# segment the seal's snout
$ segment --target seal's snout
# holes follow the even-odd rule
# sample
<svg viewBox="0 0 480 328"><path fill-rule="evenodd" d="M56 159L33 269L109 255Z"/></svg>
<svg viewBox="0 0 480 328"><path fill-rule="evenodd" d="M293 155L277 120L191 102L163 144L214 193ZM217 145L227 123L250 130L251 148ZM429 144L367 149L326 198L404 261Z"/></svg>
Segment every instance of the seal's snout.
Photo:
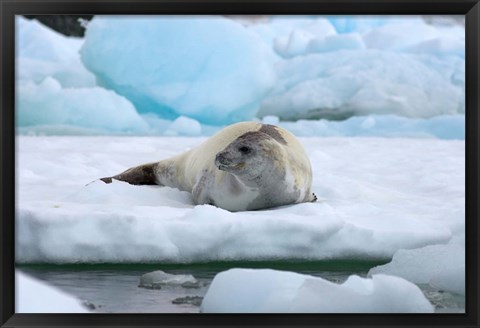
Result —
<svg viewBox="0 0 480 328"><path fill-rule="evenodd" d="M232 164L232 161L226 157L224 153L223 152L216 154L215 162L217 166L228 166Z"/></svg>

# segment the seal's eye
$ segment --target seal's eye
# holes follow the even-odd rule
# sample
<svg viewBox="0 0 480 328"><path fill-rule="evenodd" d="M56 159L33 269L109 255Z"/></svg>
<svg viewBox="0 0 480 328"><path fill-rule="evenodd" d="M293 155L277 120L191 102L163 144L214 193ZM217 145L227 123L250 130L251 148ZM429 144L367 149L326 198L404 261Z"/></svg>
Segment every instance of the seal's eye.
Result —
<svg viewBox="0 0 480 328"><path fill-rule="evenodd" d="M250 148L246 146L243 146L239 148L239 150L241 153L246 154L250 153L251 149Z"/></svg>

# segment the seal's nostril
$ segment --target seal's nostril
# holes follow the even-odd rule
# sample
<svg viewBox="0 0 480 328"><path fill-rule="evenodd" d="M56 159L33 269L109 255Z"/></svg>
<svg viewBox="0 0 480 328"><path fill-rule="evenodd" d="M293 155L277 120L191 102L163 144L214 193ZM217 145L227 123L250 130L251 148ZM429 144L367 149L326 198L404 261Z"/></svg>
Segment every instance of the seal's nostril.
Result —
<svg viewBox="0 0 480 328"><path fill-rule="evenodd" d="M226 158L225 157L223 153L220 153L216 155L216 163L218 163L223 165L227 165L231 164L231 161Z"/></svg>
<svg viewBox="0 0 480 328"><path fill-rule="evenodd" d="M221 164L223 163L223 159L224 159L222 154L220 153L219 152L216 156L215 162Z"/></svg>

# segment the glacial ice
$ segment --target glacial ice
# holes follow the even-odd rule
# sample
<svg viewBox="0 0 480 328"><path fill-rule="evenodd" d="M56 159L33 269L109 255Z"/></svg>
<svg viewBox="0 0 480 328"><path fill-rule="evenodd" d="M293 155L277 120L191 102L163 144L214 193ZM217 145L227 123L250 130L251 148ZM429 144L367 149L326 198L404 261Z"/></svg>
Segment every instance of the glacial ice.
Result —
<svg viewBox="0 0 480 328"><path fill-rule="evenodd" d="M447 67L433 61L426 63L412 55L371 49L359 51L343 50L319 54L312 54L282 62L277 65L278 81L275 88L262 102L257 116L277 115L281 120L316 119L322 118L343 119L356 115L381 114L392 114L412 118L430 118L440 115L451 115L464 111L461 106L464 96L463 88L451 82L451 78L455 75L461 76L464 68L456 58L445 59L442 64L451 63ZM449 72L449 77L441 74L441 70Z"/></svg>
<svg viewBox="0 0 480 328"><path fill-rule="evenodd" d="M101 85L114 90L132 101L140 113L153 112L163 118L174 119L181 115L186 115L206 123L227 123L250 118L254 115L258 103L272 87L275 81L272 50L255 34L240 24L227 18L211 16L193 17L118 17L96 16L88 25L85 42L81 50L82 60L86 67L95 74Z"/></svg>
<svg viewBox="0 0 480 328"><path fill-rule="evenodd" d="M108 132L124 132L137 133L148 129L148 125L139 115L131 103L126 99L109 90L95 86L87 88L64 88L55 78L47 77L39 84L29 81L20 81L17 85L17 124L21 126L35 126L39 127L55 125L60 126L64 125L101 130Z"/></svg>
<svg viewBox="0 0 480 328"><path fill-rule="evenodd" d="M76 134L207 135L212 126L220 127L238 120L252 120L274 115L282 121L304 119L343 119L360 115L388 115L417 119L448 118L465 113L464 86L465 82L464 29L461 25L427 24L421 17L278 16L243 25L237 21L221 17L156 17L97 17L89 24L86 39L65 37L34 21L17 17L16 81L18 88L16 98L22 105L17 110L21 118L16 124L20 134ZM62 87L58 92L41 94L45 85L54 80ZM324 125L338 126L344 122L324 121ZM401 134L392 121L393 134ZM418 132L439 137L429 130ZM83 99L100 99L99 103ZM72 106L79 115L72 115ZM354 130L345 134L355 136ZM419 126L412 120L412 128ZM80 93L80 98L70 96ZM79 98L79 104L71 104ZM343 131L350 125L346 122Z"/></svg>

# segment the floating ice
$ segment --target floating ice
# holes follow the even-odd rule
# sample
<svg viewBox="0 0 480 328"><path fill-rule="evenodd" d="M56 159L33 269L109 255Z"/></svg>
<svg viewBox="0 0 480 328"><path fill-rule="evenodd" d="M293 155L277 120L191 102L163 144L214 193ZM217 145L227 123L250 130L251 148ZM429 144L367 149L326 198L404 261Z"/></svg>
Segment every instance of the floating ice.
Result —
<svg viewBox="0 0 480 328"><path fill-rule="evenodd" d="M367 49L360 51L340 50L340 51L296 57L278 64L277 69L279 80L274 90L262 102L257 116L275 115L284 120L313 119L323 118L332 119L343 119L355 115L378 114L393 114L413 118L429 118L439 115L464 113L464 94L463 87L452 82L452 77L456 75L460 77L464 69L463 62L452 59L441 62L398 53Z"/></svg>
<svg viewBox="0 0 480 328"><path fill-rule="evenodd" d="M170 135L174 136L179 135L193 136L197 136L201 135L202 131L202 126L198 121L184 116L180 116L169 126L165 132L165 135Z"/></svg>
<svg viewBox="0 0 480 328"><path fill-rule="evenodd" d="M206 313L414 313L433 313L433 307L417 286L401 278L387 275L375 275L370 279L362 278L355 275L350 276L343 284L336 284L320 278L291 272L278 271L267 269L232 269L217 274L213 280L203 300L201 307L201 312Z"/></svg>
<svg viewBox="0 0 480 328"><path fill-rule="evenodd" d="M428 119L411 119L403 117L391 115L383 115L355 116L343 121L313 120L300 120L296 122L279 122L278 117L270 116L265 117L262 121L266 124L277 124L287 129L298 136L316 136L329 137L333 136L354 137L377 136L388 137L427 138L454 139L463 140L465 137L465 116L460 114L455 115L450 115L438 116ZM276 121L270 118L275 117Z"/></svg>
<svg viewBox="0 0 480 328"><path fill-rule="evenodd" d="M310 40L307 49L307 53L313 53L335 51L344 49L348 49L352 50L357 49L363 49L366 47L361 36L357 33L352 33L346 34L335 35L319 38L314 38Z"/></svg>
<svg viewBox="0 0 480 328"><path fill-rule="evenodd" d="M101 85L114 90L132 101L140 113L153 112L163 118L174 119L181 115L196 119L204 123L228 123L238 120L250 118L254 115L260 101L273 86L275 75L273 68L274 57L270 48L254 33L235 21L220 16L216 17L154 17L150 16L136 17L118 17L96 16L88 25L85 41L81 51L83 61L88 69L95 73Z"/></svg>
<svg viewBox="0 0 480 328"><path fill-rule="evenodd" d="M384 274L391 274L402 277L415 283L424 284L429 284L433 287L442 290L453 292L458 294L465 295L465 242L464 238L456 237L446 245L432 245L417 249L407 250L400 250L395 253L391 262L387 264L373 268L369 271L369 275L381 273Z"/></svg>
<svg viewBox="0 0 480 328"><path fill-rule="evenodd" d="M120 131L137 133L148 129L147 123L140 117L131 103L126 99L109 90L98 87L84 88L63 88L59 82L51 77L47 77L39 84L29 81L21 81L17 83L17 124L21 126L73 126L113 132Z"/></svg>
<svg viewBox="0 0 480 328"><path fill-rule="evenodd" d="M386 25L399 23L407 21L411 22L415 22L422 21L422 17L413 15L407 16L386 16L376 15L372 16L366 15L341 15L339 16L333 15L327 17L338 33L344 33L357 32L364 33L370 30L381 27Z"/></svg>
<svg viewBox="0 0 480 328"><path fill-rule="evenodd" d="M437 55L439 54L444 55L455 55L464 59L465 55L465 44L464 40L456 36L449 36L447 35L426 40L418 43L412 46L405 49L406 52L417 53L421 54L422 53Z"/></svg>
<svg viewBox="0 0 480 328"><path fill-rule="evenodd" d="M385 25L371 30L364 34L364 41L367 47L377 49L401 50L414 45L439 36L439 32L434 26L427 24L421 20L412 23L411 19L404 22Z"/></svg>
<svg viewBox="0 0 480 328"><path fill-rule="evenodd" d="M83 43L82 39L66 37L42 25L35 20L27 20L17 15L16 22L18 31L17 38L18 44L16 56L18 63L16 67L16 95L17 127L30 127L34 130L64 134L72 133L87 134L95 134L109 132L131 132L138 133L148 130L148 125L138 114L135 108L128 100L109 90L95 86L95 76L86 70L80 60L79 49Z"/></svg>
<svg viewBox="0 0 480 328"><path fill-rule="evenodd" d="M425 118L447 114L464 113L464 29L459 27L441 27L428 24L419 17L391 18L340 18L330 17L331 22L354 24L347 28L340 29L343 34L337 34L329 27L324 27L322 33L309 28L307 23L300 23L294 20L290 27L290 31L277 29L284 34L273 39L274 48L279 54L288 59L278 64L276 68L279 78L276 88L264 99L258 112L258 116L275 115L284 120L313 119L321 118L334 119L341 119L356 115L375 114L392 114L415 118ZM272 20L269 27L275 27Z"/></svg>
<svg viewBox="0 0 480 328"><path fill-rule="evenodd" d="M117 180L109 185L95 179L122 172L129 167L170 157L200 144L205 138L99 137L18 137L17 142L17 217L16 260L20 263L100 263L197 262L231 260L322 259L389 259L400 249L410 249L446 243L464 229L465 207L465 164L464 141L446 141L435 139L329 138L299 138L313 164L313 190L319 198L319 202L281 207L269 210L232 213L209 205L195 206L190 193L159 186L134 186Z"/></svg>
<svg viewBox="0 0 480 328"><path fill-rule="evenodd" d="M293 41L294 36L292 34L293 31L300 31L312 37L316 35L321 36L336 34L335 28L333 26L325 17L314 16L280 15L270 16L265 20L258 22L258 24L248 26L249 30L253 31L257 34L269 45L277 49L281 53L285 51L288 46L289 41Z"/></svg>
<svg viewBox="0 0 480 328"><path fill-rule="evenodd" d="M21 105L18 110L17 132L24 134L98 134L177 135L194 136L211 134L219 127L234 121L275 116L282 120L315 119L344 119L352 116L392 114L417 119L465 113L464 28L461 24L428 24L420 17L276 16L260 20L254 24L243 24L224 17L96 17L89 25L86 39L65 37L33 20L29 21L19 16L16 20L18 31L16 61L17 100ZM52 85L51 80L62 86L57 92L42 94L46 85ZM415 133L439 137L439 133L422 130ZM332 135L356 135L351 131L338 133L332 128ZM319 124L338 128L337 121ZM87 66L94 74L88 71L80 60L79 49ZM370 135L385 135L370 128ZM391 124L395 136L403 135ZM36 108L37 100L46 107ZM419 127L413 121L411 127ZM113 89L115 93L103 89Z"/></svg>
<svg viewBox="0 0 480 328"><path fill-rule="evenodd" d="M16 80L23 80L32 81L37 84L41 83L46 77L51 77L60 82L63 87L91 87L95 85L95 76L86 69L81 62L78 51L83 43L83 39L70 37L66 37L34 20L28 20L18 15L16 17L16 39L17 43L16 50Z"/></svg>
<svg viewBox="0 0 480 328"><path fill-rule="evenodd" d="M87 313L89 312L85 306L76 298L58 289L27 275L20 271L16 270L15 273L16 302L15 309L15 313Z"/></svg>
<svg viewBox="0 0 480 328"><path fill-rule="evenodd" d="M173 300L172 301L173 304L182 304L193 305L199 307L200 307L203 297L197 296L187 296L185 297L177 298Z"/></svg>
<svg viewBox="0 0 480 328"><path fill-rule="evenodd" d="M322 39L326 37L336 35L335 29L333 27L325 18L320 18L315 20L307 20L307 23L300 25L302 27L293 28L288 35L284 36L281 35L274 39L273 44L276 52L286 58L293 57L299 55L305 54L310 43L314 39ZM286 20L284 19L280 21L285 24Z"/></svg>
<svg viewBox="0 0 480 328"><path fill-rule="evenodd" d="M145 274L140 277L139 287L149 288L154 289L160 288L163 286L183 286L192 287L197 285L197 280L191 275L179 275L169 274L164 272L160 270L156 270L158 271L150 272Z"/></svg>

